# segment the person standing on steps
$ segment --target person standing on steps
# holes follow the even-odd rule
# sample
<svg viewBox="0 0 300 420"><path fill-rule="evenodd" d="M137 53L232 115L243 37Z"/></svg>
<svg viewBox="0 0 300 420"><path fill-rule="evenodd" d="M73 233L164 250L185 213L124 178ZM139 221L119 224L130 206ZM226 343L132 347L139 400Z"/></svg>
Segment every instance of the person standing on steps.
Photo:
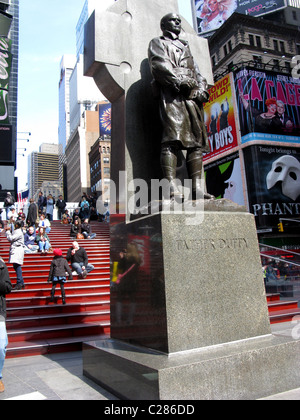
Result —
<svg viewBox="0 0 300 420"><path fill-rule="evenodd" d="M12 233L10 227L6 227L6 235L8 240L11 244L10 249L9 259L9 263L13 264L14 269L17 275L17 283L13 289L14 290L20 290L25 288L22 272L22 267L24 260L24 254L25 248L24 241L24 237L22 229L21 222L16 222L14 226L14 232Z"/></svg>
<svg viewBox="0 0 300 420"><path fill-rule="evenodd" d="M48 280L48 283L52 282L51 298L50 301L54 302L55 291L57 284L60 284L62 299L63 304L66 305L66 299L64 285L67 281L66 276L66 271L69 275L69 280L73 280L72 272L66 260L62 255L62 250L57 248L53 250L54 257L51 264Z"/></svg>
<svg viewBox="0 0 300 420"><path fill-rule="evenodd" d="M0 256L0 393L2 393L6 390L2 381L3 376L2 373L6 355L6 349L8 342L6 327L6 295L10 293L12 289L12 285L10 279L8 270L6 265Z"/></svg>

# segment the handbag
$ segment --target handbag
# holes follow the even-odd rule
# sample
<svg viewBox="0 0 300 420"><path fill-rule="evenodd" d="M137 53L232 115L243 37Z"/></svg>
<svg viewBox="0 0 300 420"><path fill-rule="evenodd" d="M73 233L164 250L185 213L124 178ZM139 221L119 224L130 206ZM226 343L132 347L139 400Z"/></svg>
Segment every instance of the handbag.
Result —
<svg viewBox="0 0 300 420"><path fill-rule="evenodd" d="M77 239L84 239L84 235L80 233L77 234Z"/></svg>

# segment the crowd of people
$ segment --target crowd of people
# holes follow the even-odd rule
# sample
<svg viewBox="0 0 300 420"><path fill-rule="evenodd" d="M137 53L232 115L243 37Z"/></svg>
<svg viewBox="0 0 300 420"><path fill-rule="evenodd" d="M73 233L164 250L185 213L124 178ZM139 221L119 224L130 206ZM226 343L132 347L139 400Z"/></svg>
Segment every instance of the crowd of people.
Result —
<svg viewBox="0 0 300 420"><path fill-rule="evenodd" d="M95 197L89 197L84 194L74 214L70 216L61 195L56 202L52 196L45 197L40 193L37 203L31 198L27 216L23 211L17 212L13 198L9 192L3 207L6 213L6 226L2 220L1 214L4 210L0 210L0 231L4 230L10 244L9 263L13 265L17 279L16 284L12 286L7 266L0 256L0 394L5 390L2 380L2 371L6 355L6 348L8 344L6 326L6 297L12 290L19 291L26 288L24 281L22 270L25 254L37 253L46 254L53 251L53 255L48 278L48 283L52 283L50 302L55 302L55 293L57 285L60 285L62 299L62 303L66 305L66 295L64 286L67 280L73 280L74 276L85 279L90 272L94 270L94 266L89 263L86 250L78 244L77 239L94 239L97 235L91 231L90 220L104 220L97 214ZM61 223L70 225L69 237L73 240L72 245L68 250L64 259L62 249L56 248L52 250L49 236L53 219L53 209L56 204L58 211L58 217Z"/></svg>
<svg viewBox="0 0 300 420"><path fill-rule="evenodd" d="M96 204L96 196L88 196L84 193L79 203L72 216L70 216L62 196L60 196L56 202L50 194L47 198L40 191L37 202L30 198L27 216L21 211L17 214L14 201L10 193L7 194L7 199L4 204L7 217L7 224L5 228L2 221L2 229L5 230L7 239L10 243L10 256L9 261L13 266L17 275L17 282L13 290L20 290L25 288L22 272L22 267L24 260L24 254L28 254L37 253L46 254L52 251L51 242L49 236L53 219L53 208L55 204L58 209L58 215L61 223L70 225L70 231L69 236L73 241L74 247L68 254L67 258L74 270L73 275L77 274L85 279L88 272L92 271L94 267L88 264L87 257L84 253L84 249L79 247L77 239L94 239L97 234L92 232L90 220L99 220L99 216L95 210ZM73 256L76 252L76 256L83 254L81 261L75 261Z"/></svg>

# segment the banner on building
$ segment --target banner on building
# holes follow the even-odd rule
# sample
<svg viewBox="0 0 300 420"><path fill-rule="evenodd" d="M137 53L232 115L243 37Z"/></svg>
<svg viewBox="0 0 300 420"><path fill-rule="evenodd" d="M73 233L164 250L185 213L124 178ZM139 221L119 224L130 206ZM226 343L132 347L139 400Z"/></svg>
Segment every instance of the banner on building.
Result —
<svg viewBox="0 0 300 420"><path fill-rule="evenodd" d="M111 104L109 103L99 104L99 125L100 137L106 135L110 136L111 134Z"/></svg>
<svg viewBox="0 0 300 420"><path fill-rule="evenodd" d="M293 219L299 219L300 213L300 148L295 148L282 146L254 145L244 149L245 168L248 192L250 212L254 214L258 228L264 228L277 227L280 218Z"/></svg>
<svg viewBox="0 0 300 420"><path fill-rule="evenodd" d="M240 205L245 205L243 185L239 154L238 152L211 163L206 164L204 168L206 179L207 191L218 199L225 198L230 200Z"/></svg>
<svg viewBox="0 0 300 420"><path fill-rule="evenodd" d="M266 141L274 141L290 143L298 143L298 137L300 133L300 79L296 79L289 75L244 68L234 73L234 79L240 126L242 139L242 143L246 143L252 140L261 141L262 143Z"/></svg>
<svg viewBox="0 0 300 420"><path fill-rule="evenodd" d="M210 97L209 101L204 106L205 122L208 134L210 148L211 152L204 155L204 162L212 158L231 150L238 146L237 133L237 129L235 113L235 108L233 102L234 89L232 89L230 75L227 75L216 83L209 91Z"/></svg>
<svg viewBox="0 0 300 420"><path fill-rule="evenodd" d="M192 9L195 22L197 26L198 33L202 34L213 31L221 27L226 20L235 12L247 15L255 16L259 16L267 14L283 8L285 5L285 0L269 0L265 1L255 0L192 0Z"/></svg>

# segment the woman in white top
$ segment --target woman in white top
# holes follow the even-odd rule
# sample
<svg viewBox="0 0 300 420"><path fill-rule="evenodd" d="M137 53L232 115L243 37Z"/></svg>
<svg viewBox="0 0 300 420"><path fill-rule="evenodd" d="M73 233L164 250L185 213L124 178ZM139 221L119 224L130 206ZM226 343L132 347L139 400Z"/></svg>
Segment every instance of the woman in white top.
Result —
<svg viewBox="0 0 300 420"><path fill-rule="evenodd" d="M46 233L50 233L51 231L51 224L49 220L45 218L45 216L46 215L42 214L40 216L39 226L37 227L41 227L45 228Z"/></svg>

